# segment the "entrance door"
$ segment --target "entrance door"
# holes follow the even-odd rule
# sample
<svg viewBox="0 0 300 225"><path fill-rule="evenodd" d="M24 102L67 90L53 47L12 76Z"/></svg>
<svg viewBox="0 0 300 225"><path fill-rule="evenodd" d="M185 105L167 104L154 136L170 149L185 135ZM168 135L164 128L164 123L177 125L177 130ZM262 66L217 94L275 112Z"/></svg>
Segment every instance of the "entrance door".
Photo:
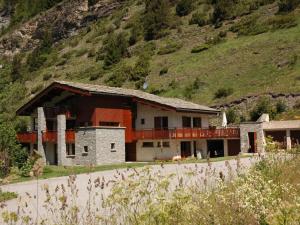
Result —
<svg viewBox="0 0 300 225"><path fill-rule="evenodd" d="M125 154L126 162L131 162L136 161L136 142L132 143L127 143L125 146Z"/></svg>
<svg viewBox="0 0 300 225"><path fill-rule="evenodd" d="M182 158L186 158L191 156L191 142L189 142L183 141L185 142L181 142L181 156Z"/></svg>
<svg viewBox="0 0 300 225"><path fill-rule="evenodd" d="M222 140L208 140L207 143L207 149L208 153L211 158L218 157L224 157L224 141Z"/></svg>
<svg viewBox="0 0 300 225"><path fill-rule="evenodd" d="M248 133L249 143L249 148L248 153L255 153L256 151L256 132L250 132Z"/></svg>

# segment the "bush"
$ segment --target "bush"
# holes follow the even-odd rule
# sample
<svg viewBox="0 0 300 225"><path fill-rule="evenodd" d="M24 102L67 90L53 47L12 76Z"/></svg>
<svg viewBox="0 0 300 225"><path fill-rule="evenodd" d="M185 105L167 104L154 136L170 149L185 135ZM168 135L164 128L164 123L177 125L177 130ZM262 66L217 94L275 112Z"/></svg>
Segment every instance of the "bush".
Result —
<svg viewBox="0 0 300 225"><path fill-rule="evenodd" d="M206 15L204 13L196 12L193 15L192 13L192 17L189 22L190 25L195 24L197 24L199 26L203 26L207 24L208 23L206 17Z"/></svg>
<svg viewBox="0 0 300 225"><path fill-rule="evenodd" d="M233 94L234 90L231 88L222 88L218 89L215 93L215 97L216 99L219 98L224 98L229 96Z"/></svg>
<svg viewBox="0 0 300 225"><path fill-rule="evenodd" d="M145 40L150 40L157 39L165 35L165 31L164 30L170 26L170 15L171 17L170 11L169 0L146 0L145 8L145 12L142 19L143 23L144 32L144 36Z"/></svg>
<svg viewBox="0 0 300 225"><path fill-rule="evenodd" d="M228 124L234 124L239 122L238 119L239 118L236 112L233 108L229 108L226 112L226 115Z"/></svg>
<svg viewBox="0 0 300 225"><path fill-rule="evenodd" d="M89 78L90 81L94 81L102 77L101 73L97 72L95 72L91 74Z"/></svg>
<svg viewBox="0 0 300 225"><path fill-rule="evenodd" d="M287 107L286 103L282 100L279 100L276 104L276 112L278 113L282 113L287 111Z"/></svg>
<svg viewBox="0 0 300 225"><path fill-rule="evenodd" d="M165 46L160 49L159 48L158 54L161 55L170 54L175 52L181 48L182 48L183 44L182 46L182 43L180 43L171 41L169 42L165 45Z"/></svg>
<svg viewBox="0 0 300 225"><path fill-rule="evenodd" d="M294 109L300 109L300 99L299 99L295 102Z"/></svg>
<svg viewBox="0 0 300 225"><path fill-rule="evenodd" d="M285 29L297 26L297 21L295 16L291 14L286 14L288 15L278 15L273 18L270 18L267 22L268 26L269 24L269 29L273 30L280 29Z"/></svg>
<svg viewBox="0 0 300 225"><path fill-rule="evenodd" d="M77 50L75 54L76 57L80 57L88 53L88 49L84 48Z"/></svg>
<svg viewBox="0 0 300 225"><path fill-rule="evenodd" d="M191 50L191 53L198 53L209 49L210 47L210 45L206 44L202 44L202 45L195 47Z"/></svg>
<svg viewBox="0 0 300 225"><path fill-rule="evenodd" d="M120 33L116 35L114 33L109 36L107 45L105 47L104 67L104 68L108 68L114 64L120 62L121 58L127 53L128 41L127 41L125 33Z"/></svg>
<svg viewBox="0 0 300 225"><path fill-rule="evenodd" d="M177 5L176 8L176 14L179 16L185 16L189 14L192 10L193 3L192 0L180 0Z"/></svg>
<svg viewBox="0 0 300 225"><path fill-rule="evenodd" d="M46 81L47 81L52 78L52 74L50 73L45 73L43 76L43 80Z"/></svg>
<svg viewBox="0 0 300 225"><path fill-rule="evenodd" d="M21 74L22 63L21 62L21 58L19 55L15 55L12 62L11 77L12 82L14 82L22 77Z"/></svg>
<svg viewBox="0 0 300 225"><path fill-rule="evenodd" d="M271 103L269 98L261 97L263 98L260 98L255 106L250 112L250 117L252 121L257 121L261 115L266 113L269 114L271 119L276 115L276 113Z"/></svg>
<svg viewBox="0 0 300 225"><path fill-rule="evenodd" d="M160 73L160 77L161 76L168 73L168 67L165 67L161 69L159 75Z"/></svg>
<svg viewBox="0 0 300 225"><path fill-rule="evenodd" d="M279 12L289 12L294 10L300 3L300 1L298 0L279 0L278 4L279 8Z"/></svg>
<svg viewBox="0 0 300 225"><path fill-rule="evenodd" d="M129 78L132 73L133 69L131 66L122 65L118 70L111 74L107 80L105 81L109 86L118 87L122 87L122 86Z"/></svg>
<svg viewBox="0 0 300 225"><path fill-rule="evenodd" d="M32 86L31 93L31 94L35 94L43 89L43 85L42 84L38 84L40 85L37 85L33 87Z"/></svg>
<svg viewBox="0 0 300 225"><path fill-rule="evenodd" d="M30 158L29 158L20 169L20 175L23 177L30 177L30 173L32 170L34 164L34 160L33 160Z"/></svg>

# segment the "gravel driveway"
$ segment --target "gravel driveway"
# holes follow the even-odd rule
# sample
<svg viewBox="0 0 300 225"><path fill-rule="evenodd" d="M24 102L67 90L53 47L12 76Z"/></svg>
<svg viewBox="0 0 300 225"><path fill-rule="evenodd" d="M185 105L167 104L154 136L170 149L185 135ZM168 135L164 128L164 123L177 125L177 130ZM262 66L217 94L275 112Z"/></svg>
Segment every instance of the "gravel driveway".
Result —
<svg viewBox="0 0 300 225"><path fill-rule="evenodd" d="M36 215L37 210L40 215L44 216L47 214L46 210L42 208L43 203L46 199L46 195L43 189L46 184L53 193L57 186L63 185L67 187L69 177L57 177L59 178L54 178L36 181L32 181L14 184L6 185L1 187L2 191L16 192L24 202L24 198L28 204L28 210L31 211L32 215ZM215 171L215 175L221 173L226 177L228 174L228 164L235 171L237 167L237 160L229 160L227 166L226 165L225 161L213 162L209 165L206 163L201 163L197 164L193 163L189 164L167 164L162 167L158 165L151 166L153 172L156 171L160 171L164 175L168 175L175 172L179 177L185 178L184 174L188 171L196 167L199 169L206 169L210 166L210 169ZM95 179L99 178L107 180L116 179L116 174L132 172L132 170L123 169L117 171L117 170L97 172L89 174L84 174L78 175L75 182L78 190L78 197L76 200L78 204L83 207L85 206L88 198L90 197L86 187L91 179L92 183ZM20 199L15 199L7 202L5 208L0 209L0 215L1 217L1 212L7 209L10 211L17 211L20 204ZM247 171L257 160L256 158L241 158L240 163L243 171ZM108 195L112 188L109 186L103 189L103 194ZM192 182L191 177L188 182ZM135 170L142 170L139 168Z"/></svg>

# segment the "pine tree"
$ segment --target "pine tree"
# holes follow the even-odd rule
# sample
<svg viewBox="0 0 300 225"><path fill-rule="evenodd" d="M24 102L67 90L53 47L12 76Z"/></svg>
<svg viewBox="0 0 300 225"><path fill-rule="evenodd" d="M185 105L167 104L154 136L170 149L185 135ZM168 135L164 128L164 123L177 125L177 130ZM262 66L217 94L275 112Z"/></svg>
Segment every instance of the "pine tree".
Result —
<svg viewBox="0 0 300 225"><path fill-rule="evenodd" d="M144 34L145 40L151 40L159 38L162 36L162 31L167 28L169 27L170 19L170 12L169 1L167 0L146 0L145 11L143 18Z"/></svg>

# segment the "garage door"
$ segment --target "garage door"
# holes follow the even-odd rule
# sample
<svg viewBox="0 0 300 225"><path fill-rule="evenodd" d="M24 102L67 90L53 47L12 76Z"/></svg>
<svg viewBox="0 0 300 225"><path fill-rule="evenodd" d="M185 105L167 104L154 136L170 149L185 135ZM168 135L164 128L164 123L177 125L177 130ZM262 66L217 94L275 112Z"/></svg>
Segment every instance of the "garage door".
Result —
<svg viewBox="0 0 300 225"><path fill-rule="evenodd" d="M228 140L228 155L230 156L234 156L239 154L241 150L240 145L240 139L235 139L237 140Z"/></svg>

